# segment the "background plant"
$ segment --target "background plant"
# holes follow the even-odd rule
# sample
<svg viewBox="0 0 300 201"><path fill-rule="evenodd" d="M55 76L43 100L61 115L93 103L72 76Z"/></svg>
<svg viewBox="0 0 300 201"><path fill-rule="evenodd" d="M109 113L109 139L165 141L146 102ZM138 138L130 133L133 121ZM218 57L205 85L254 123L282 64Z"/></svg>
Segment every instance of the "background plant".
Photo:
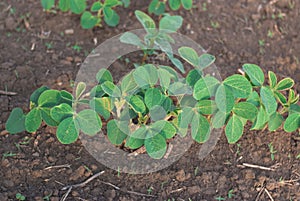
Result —
<svg viewBox="0 0 300 201"><path fill-rule="evenodd" d="M148 11L150 14L153 13L156 15L160 15L164 14L167 7L168 6L171 10L175 11L180 9L181 7L187 10L191 10L193 6L193 0L152 0L149 5L148 7Z"/></svg>
<svg viewBox="0 0 300 201"><path fill-rule="evenodd" d="M151 17L144 13L140 11L134 11L137 18L142 25L146 32L146 35L142 39L135 34L131 32L127 32L123 34L120 38L121 42L137 46L144 52L144 56L141 63L145 62L148 56L156 53L155 50L156 49L160 50L166 54L169 59L175 66L179 70L184 73L185 71L182 62L178 59L173 56L172 44L176 42L174 40L171 34L177 32L182 25L183 19L181 16L174 15L176 16L171 16L167 14L159 21L159 26L157 27L154 21Z"/></svg>
<svg viewBox="0 0 300 201"><path fill-rule="evenodd" d="M50 11L54 7L56 2L59 9L64 12L70 11L75 14L81 14L81 19L80 21L82 28L87 29L93 28L93 27L102 25L102 20L103 18L106 24L113 27L119 24L120 16L115 12L115 7L120 6L128 7L130 3L130 0L107 0L103 1L99 0L94 2L89 10L87 10L87 0L60 0L57 2L54 0L41 0L42 7L47 11Z"/></svg>

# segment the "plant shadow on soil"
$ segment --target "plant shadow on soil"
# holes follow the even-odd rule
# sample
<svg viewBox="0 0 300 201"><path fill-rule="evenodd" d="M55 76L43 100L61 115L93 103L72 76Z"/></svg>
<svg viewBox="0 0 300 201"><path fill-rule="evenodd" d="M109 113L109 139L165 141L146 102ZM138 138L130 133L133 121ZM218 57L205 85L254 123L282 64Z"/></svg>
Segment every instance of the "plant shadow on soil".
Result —
<svg viewBox="0 0 300 201"><path fill-rule="evenodd" d="M60 190L63 186L81 182L97 172L105 170L105 173L82 188L73 189L66 200L189 200L215 200L219 197L229 200L270 200L267 191L274 200L300 200L300 159L296 159L300 152L299 134L295 133L256 131L245 130L244 136L236 145L228 145L223 133L214 150L203 160L198 159L198 151L201 145L193 144L180 160L169 167L158 172L144 175L123 174L105 167L94 159L83 147L79 141L71 145L61 145L54 136L55 131L49 127L43 126L36 134L0 135L1 168L0 175L0 200L15 200L16 193L20 193L30 200L46 200L47 196L53 201L59 200L65 192ZM39 1L31 0L26 1L8 0L0 3L0 89L17 92L16 96L0 95L0 131L4 130L4 124L12 108L20 107L27 111L29 95L39 86L46 85L56 89L72 90L72 84L81 63L90 51L96 47L94 38L98 39L98 44L111 37L130 29L141 28L133 14L134 9L147 10L147 3L140 1L133 1L129 10L119 10L122 22L115 28L104 27L87 31L80 28L79 17L67 13L49 14L43 13ZM196 41L218 58L216 63L223 77L236 73L242 63L255 63L261 66L265 72L270 71L294 78L299 91L300 70L299 66L300 48L300 14L300 2L290 0L283 0L268 2L235 0L231 1L218 0L214 1L198 0L192 12L182 11L177 12L184 17L184 24L180 32ZM270 167L277 165L275 171L262 170L254 168L240 167L244 163ZM148 197L127 193L133 191L156 196ZM70 167L46 169L46 167L68 164ZM272 160L269 146L270 142L276 151ZM73 35L65 34L66 28L75 30ZM122 188L117 190L103 182L108 182ZM83 48L79 52L74 49L74 44ZM233 192L233 197L229 198L228 192Z"/></svg>

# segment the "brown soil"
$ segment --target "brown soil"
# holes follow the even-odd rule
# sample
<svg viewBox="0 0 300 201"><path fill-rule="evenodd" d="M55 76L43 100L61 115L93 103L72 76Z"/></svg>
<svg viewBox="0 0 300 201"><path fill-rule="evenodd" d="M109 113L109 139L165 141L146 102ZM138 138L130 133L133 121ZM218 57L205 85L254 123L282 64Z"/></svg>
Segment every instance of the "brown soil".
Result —
<svg viewBox="0 0 300 201"><path fill-rule="evenodd" d="M141 175L120 174L116 171L107 168L95 160L83 147L80 142L70 145L61 145L53 134L52 128L43 127L35 134L24 133L17 135L8 135L2 132L0 138L1 169L0 176L0 200L15 200L16 193L21 193L29 200L47 200L45 196L49 196L50 201L59 201L66 192L61 190L63 186L82 182L93 174L105 170L104 174L83 187L73 189L66 200L216 200L221 197L227 200L272 200L300 200L300 159L296 157L300 154L299 134L293 133L260 131L260 132L246 130L241 140L236 145L228 145L223 134L213 152L203 160L198 159L197 152L199 145L195 144L178 162L156 173ZM38 0L7 0L0 2L0 89L17 92L16 96L0 95L0 132L4 129L4 125L11 109L18 106L27 111L29 95L39 86L47 85L53 88L72 90L71 86L81 63L90 51L96 47L92 39L97 38L98 44L107 39L124 31L140 27L132 12L134 9L146 10L148 4L143 1L133 1L129 9L118 9L121 16L121 23L115 28L104 27L87 31L80 28L79 17L66 13L48 14L43 12ZM219 0L197 0L196 6L191 13L183 10L178 13L184 17L184 24L180 32L193 39L217 57L217 65L223 77L233 74L244 63L258 63L265 71L271 70L284 76L291 76L296 82L300 80L299 60L300 56L300 2L295 0L256 1L252 0L233 0L229 1ZM273 171L240 166L244 163L277 168ZM271 142L276 152L272 161L269 146ZM59 165L70 165L66 167L48 169L44 168ZM150 197L129 193L133 191L154 196ZM74 34L64 34L66 29L74 29ZM83 48L78 52L73 49L74 44ZM103 181L120 187L119 191ZM232 192L234 197L228 198L228 192ZM264 41L264 45L259 45L259 41ZM299 92L300 86L298 82L297 87Z"/></svg>

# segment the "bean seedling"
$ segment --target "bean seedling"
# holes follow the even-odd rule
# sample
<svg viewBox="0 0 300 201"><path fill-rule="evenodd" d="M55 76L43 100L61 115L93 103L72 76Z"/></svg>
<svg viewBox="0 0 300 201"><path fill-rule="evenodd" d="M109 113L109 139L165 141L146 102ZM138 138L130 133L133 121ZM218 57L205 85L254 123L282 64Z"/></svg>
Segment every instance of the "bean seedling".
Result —
<svg viewBox="0 0 300 201"><path fill-rule="evenodd" d="M147 36L144 42L130 31L120 36L121 41L138 46L146 50L156 45L167 54L170 60L174 65L165 66L148 63L139 64L118 82L113 77L108 69L100 69L95 78L97 84L88 92L86 82L77 82L74 95L64 90L54 90L44 86L37 89L30 97L30 110L29 114L24 114L21 108L13 109L6 123L6 129L12 134L26 131L31 133L36 131L41 125L42 121L49 126L57 127L56 134L57 140L64 144L74 143L78 138L80 132L92 136L97 135L102 128L104 121L106 125L105 135L111 144L133 150L144 148L150 157L156 159L162 159L167 151L168 143L177 135L184 138L189 132L193 140L199 143L205 143L209 138L213 128L224 128L228 143L232 144L237 142L243 136L245 124L251 124L251 130L260 130L268 128L272 132L282 127L287 132L293 132L299 130L300 124L300 114L299 97L293 89L295 82L290 78L279 79L272 71L268 71L268 84L265 78L265 74L259 66L247 63L242 66L244 74L234 74L221 81L217 79L212 75L204 72L215 61L215 57L206 53L200 55L192 47L183 46L176 49L180 58L194 68L185 73L185 67L174 64L174 58L172 49L164 50L165 45L170 43L169 33L176 32L181 25L182 17L165 15L160 21L158 30L152 19L141 11L134 12L145 29ZM77 112L78 106L85 106L85 108Z"/></svg>

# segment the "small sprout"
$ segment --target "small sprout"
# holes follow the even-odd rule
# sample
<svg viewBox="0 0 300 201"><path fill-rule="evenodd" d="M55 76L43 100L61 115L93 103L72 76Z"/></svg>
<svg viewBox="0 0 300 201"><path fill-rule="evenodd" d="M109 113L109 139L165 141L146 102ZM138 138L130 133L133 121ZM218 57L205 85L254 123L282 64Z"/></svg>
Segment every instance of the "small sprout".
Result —
<svg viewBox="0 0 300 201"><path fill-rule="evenodd" d="M17 193L15 197L16 197L17 200L22 201L26 200L26 197L20 193Z"/></svg>
<svg viewBox="0 0 300 201"><path fill-rule="evenodd" d="M12 7L9 9L9 13L13 15L16 13L16 8Z"/></svg>
<svg viewBox="0 0 300 201"><path fill-rule="evenodd" d="M147 189L148 195L151 195L153 190L155 189L151 186Z"/></svg>
<svg viewBox="0 0 300 201"><path fill-rule="evenodd" d="M226 199L220 196L219 196L214 199L218 201L222 201L226 200Z"/></svg>
<svg viewBox="0 0 300 201"><path fill-rule="evenodd" d="M52 197L52 191L50 194L43 197L43 200L48 201L50 201L51 195Z"/></svg>
<svg viewBox="0 0 300 201"><path fill-rule="evenodd" d="M273 143L269 143L268 145L270 152L271 156L271 160L274 161L275 159L275 155L274 154L278 152L274 149L274 148L272 144Z"/></svg>
<svg viewBox="0 0 300 201"><path fill-rule="evenodd" d="M53 47L53 46L52 42L46 42L45 45L47 49L52 49Z"/></svg>
<svg viewBox="0 0 300 201"><path fill-rule="evenodd" d="M233 190L234 189L232 189L228 191L227 197L230 199L234 197Z"/></svg>
<svg viewBox="0 0 300 201"><path fill-rule="evenodd" d="M81 51L82 47L76 44L77 45L71 46L73 47L71 48L79 53Z"/></svg>
<svg viewBox="0 0 300 201"><path fill-rule="evenodd" d="M300 159L300 155L299 153L296 157L296 159Z"/></svg>
<svg viewBox="0 0 300 201"><path fill-rule="evenodd" d="M198 166L197 166L194 171L194 175L197 176L199 170Z"/></svg>
<svg viewBox="0 0 300 201"><path fill-rule="evenodd" d="M220 25L217 21L212 21L210 22L211 26L215 29L217 29L221 26Z"/></svg>
<svg viewBox="0 0 300 201"><path fill-rule="evenodd" d="M267 35L269 38L273 38L274 34L271 30L268 30L268 34Z"/></svg>
<svg viewBox="0 0 300 201"><path fill-rule="evenodd" d="M264 47L265 45L265 41L262 39L258 41L258 43L260 47Z"/></svg>
<svg viewBox="0 0 300 201"><path fill-rule="evenodd" d="M3 154L2 159L3 160L8 157L12 157L18 155L16 153L8 152L7 152Z"/></svg>
<svg viewBox="0 0 300 201"><path fill-rule="evenodd" d="M207 3L205 2L203 3L202 4L202 11L207 11Z"/></svg>

